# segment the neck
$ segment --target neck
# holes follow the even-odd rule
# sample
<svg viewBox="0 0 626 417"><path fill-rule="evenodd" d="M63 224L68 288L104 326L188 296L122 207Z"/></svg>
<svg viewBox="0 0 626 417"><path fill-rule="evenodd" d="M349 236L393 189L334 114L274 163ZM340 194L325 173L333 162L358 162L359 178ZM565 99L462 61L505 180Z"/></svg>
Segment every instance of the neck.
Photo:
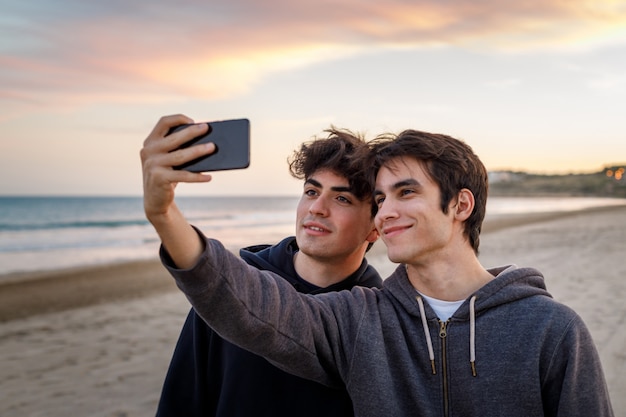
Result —
<svg viewBox="0 0 626 417"><path fill-rule="evenodd" d="M324 259L322 260L311 257L301 252L297 252L294 256L294 267L299 276L305 280L313 284L323 288L342 281L356 271L361 265L364 256L350 256L335 260Z"/></svg>
<svg viewBox="0 0 626 417"><path fill-rule="evenodd" d="M439 262L435 264L405 264L409 280L414 288L424 295L444 301L459 301L467 298L494 278L479 262L473 252L465 255L466 259L458 255L446 262Z"/></svg>

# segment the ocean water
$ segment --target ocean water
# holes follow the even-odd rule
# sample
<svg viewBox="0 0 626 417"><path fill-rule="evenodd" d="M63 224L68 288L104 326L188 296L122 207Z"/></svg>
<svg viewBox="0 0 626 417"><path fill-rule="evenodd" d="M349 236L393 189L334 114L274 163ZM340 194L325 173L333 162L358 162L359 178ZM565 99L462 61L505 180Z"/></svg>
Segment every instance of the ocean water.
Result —
<svg viewBox="0 0 626 417"><path fill-rule="evenodd" d="M160 241L156 233L144 216L142 197L0 197L0 276L8 273L67 268L79 266L156 258ZM224 242L228 246L238 247L261 243L272 243L289 234L293 234L298 197L178 197L177 203L191 223Z"/></svg>
<svg viewBox="0 0 626 417"><path fill-rule="evenodd" d="M142 197L0 197L0 276L10 273L57 269L135 260L152 259L157 256L159 241L158 237L144 215ZM299 197L255 197L177 197L177 203L191 223L199 227L209 235L222 241L226 246L235 248L260 243L273 243L294 232L295 211ZM487 209L487 217L501 216L550 211L566 211L606 205L626 204L626 199L586 198L505 198L491 197Z"/></svg>

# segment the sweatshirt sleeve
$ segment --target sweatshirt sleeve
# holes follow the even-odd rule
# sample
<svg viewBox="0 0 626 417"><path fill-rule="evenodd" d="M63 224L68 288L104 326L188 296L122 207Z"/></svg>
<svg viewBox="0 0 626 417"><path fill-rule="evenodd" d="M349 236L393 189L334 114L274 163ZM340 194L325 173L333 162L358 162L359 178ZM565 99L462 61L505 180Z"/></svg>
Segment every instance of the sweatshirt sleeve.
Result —
<svg viewBox="0 0 626 417"><path fill-rule="evenodd" d="M546 416L585 416L612 417L613 412L599 356L587 327L578 315L575 313L553 352L546 378L543 383L544 409Z"/></svg>
<svg viewBox="0 0 626 417"><path fill-rule="evenodd" d="M205 238L205 249L196 265L190 269L182 270L174 267L165 249L161 247L161 259L198 314L223 338L269 360L287 372L330 386L341 386L340 368L347 366L346 347L341 345L350 339L348 325L341 336L337 318L346 310L341 308L347 304L340 299L349 296L349 291L322 295L332 302L320 302L319 297L299 293L286 281L267 271L259 271L225 249L220 242ZM357 314L352 303L349 314Z"/></svg>

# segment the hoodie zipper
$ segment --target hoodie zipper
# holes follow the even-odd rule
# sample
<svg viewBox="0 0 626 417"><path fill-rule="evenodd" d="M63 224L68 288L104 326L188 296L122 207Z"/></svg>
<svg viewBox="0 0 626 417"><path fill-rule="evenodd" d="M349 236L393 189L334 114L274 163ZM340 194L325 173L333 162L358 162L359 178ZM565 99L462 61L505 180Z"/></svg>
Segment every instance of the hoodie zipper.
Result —
<svg viewBox="0 0 626 417"><path fill-rule="evenodd" d="M449 413L448 405L449 407L449 398L447 374L447 348L446 344L447 330L447 325L448 321L444 322L440 320L439 321L440 326L439 335L442 342L442 368L443 386L444 416L448 417Z"/></svg>

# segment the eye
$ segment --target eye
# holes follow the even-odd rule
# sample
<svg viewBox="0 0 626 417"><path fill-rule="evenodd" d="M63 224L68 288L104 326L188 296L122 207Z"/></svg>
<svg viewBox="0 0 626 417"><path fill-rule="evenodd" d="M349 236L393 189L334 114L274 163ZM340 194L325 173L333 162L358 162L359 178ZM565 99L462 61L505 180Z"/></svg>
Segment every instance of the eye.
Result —
<svg viewBox="0 0 626 417"><path fill-rule="evenodd" d="M379 196L375 197L374 201L377 206L381 206L385 199L385 197L383 196Z"/></svg>
<svg viewBox="0 0 626 417"><path fill-rule="evenodd" d="M415 192L413 189L403 189L400 191L400 195L402 196L406 196Z"/></svg>
<svg viewBox="0 0 626 417"><path fill-rule="evenodd" d="M342 195L338 195L340 196L337 196L337 200L342 203L349 204L351 204L351 199L348 198Z"/></svg>
<svg viewBox="0 0 626 417"><path fill-rule="evenodd" d="M305 195L310 196L315 196L317 194L316 190L312 189L305 189L304 192Z"/></svg>

